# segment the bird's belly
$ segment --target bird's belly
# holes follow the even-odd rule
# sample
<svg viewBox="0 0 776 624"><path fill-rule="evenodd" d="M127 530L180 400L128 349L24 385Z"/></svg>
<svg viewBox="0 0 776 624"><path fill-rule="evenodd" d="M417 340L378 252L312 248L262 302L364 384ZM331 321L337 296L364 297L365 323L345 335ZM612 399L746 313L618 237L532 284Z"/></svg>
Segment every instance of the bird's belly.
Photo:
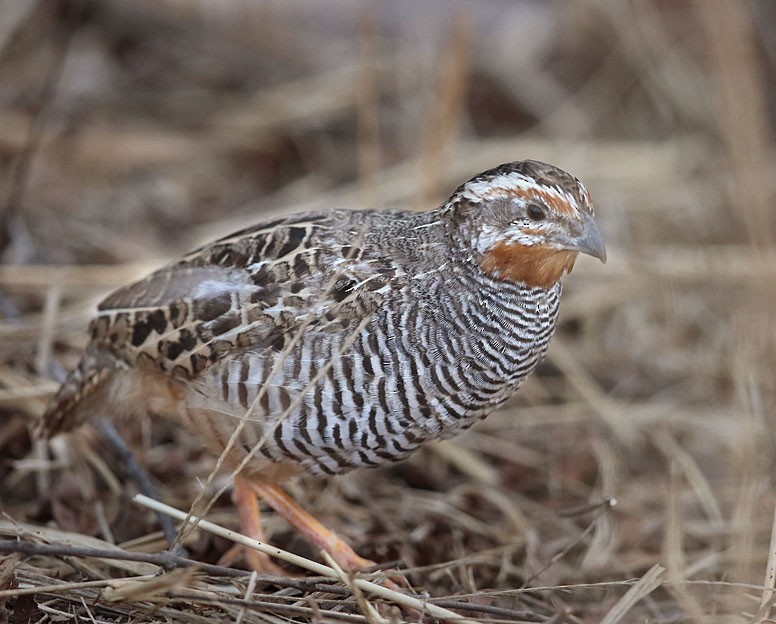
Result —
<svg viewBox="0 0 776 624"><path fill-rule="evenodd" d="M557 292L547 305L543 294L538 295L531 308L508 312L520 304L506 301L503 314L486 318L465 309L455 322L434 317L428 308L404 309L401 314L387 313L355 333L308 331L289 352L267 350L245 351L210 368L200 386L187 393L187 407L211 413L216 433L208 437L227 442L237 430L232 445L251 455L251 465L257 470L275 463L293 464L301 470L317 474L332 474L403 459L423 444L434 439L449 438L483 418L509 398L542 357L551 336L557 310Z"/></svg>

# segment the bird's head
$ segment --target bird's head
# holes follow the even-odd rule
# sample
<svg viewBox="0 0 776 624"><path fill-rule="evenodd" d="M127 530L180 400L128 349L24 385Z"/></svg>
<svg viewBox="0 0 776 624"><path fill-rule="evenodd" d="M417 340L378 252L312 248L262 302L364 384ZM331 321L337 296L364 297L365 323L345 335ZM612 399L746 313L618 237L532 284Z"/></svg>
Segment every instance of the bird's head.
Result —
<svg viewBox="0 0 776 624"><path fill-rule="evenodd" d="M557 168L541 162L528 160L505 164L476 176L457 189L443 208L466 241L474 250L475 259L484 272L497 279L519 282L531 287L548 288L572 269L578 253L585 253L606 262L606 252L603 238L595 222L593 207L588 192L578 179Z"/></svg>

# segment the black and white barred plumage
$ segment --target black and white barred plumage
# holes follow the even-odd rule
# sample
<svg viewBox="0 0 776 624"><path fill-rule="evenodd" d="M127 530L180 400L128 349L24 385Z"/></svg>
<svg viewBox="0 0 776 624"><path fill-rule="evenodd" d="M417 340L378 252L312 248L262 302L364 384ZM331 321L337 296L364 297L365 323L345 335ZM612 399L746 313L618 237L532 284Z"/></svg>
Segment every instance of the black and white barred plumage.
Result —
<svg viewBox="0 0 776 624"><path fill-rule="evenodd" d="M559 278L570 269L578 252L606 258L587 192L577 179L554 167L533 160L506 164L477 176L459 188L442 207L425 213L339 210L301 214L257 225L215 242L107 297L90 329L92 339L80 363L49 406L42 425L49 434L72 428L98 412L128 416L143 411L181 421L215 452L227 450L228 463L236 468L247 458L246 472L271 481L301 470L317 474L332 474L401 459L429 440L451 437L486 415L508 398L542 358L556 325L561 291Z"/></svg>

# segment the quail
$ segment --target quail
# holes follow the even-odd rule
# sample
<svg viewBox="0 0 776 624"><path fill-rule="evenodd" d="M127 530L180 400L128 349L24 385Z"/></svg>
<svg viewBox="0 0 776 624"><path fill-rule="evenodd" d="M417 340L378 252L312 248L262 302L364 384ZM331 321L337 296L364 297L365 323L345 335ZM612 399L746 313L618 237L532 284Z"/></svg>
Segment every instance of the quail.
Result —
<svg viewBox="0 0 776 624"><path fill-rule="evenodd" d="M100 413L132 418L145 413L177 421L236 472L234 495L245 532L260 536L257 496L263 499L318 547L328 550L343 567L357 568L370 564L291 499L278 485L295 474L331 475L400 460L431 440L450 438L473 425L508 399L544 356L558 319L562 276L571 271L579 252L606 261L605 248L587 189L575 177L549 164L528 160L504 164L471 178L438 208L425 212L332 209L264 221L200 248L105 298L89 328L91 339L79 363L48 406L40 427L49 436L72 429Z"/></svg>

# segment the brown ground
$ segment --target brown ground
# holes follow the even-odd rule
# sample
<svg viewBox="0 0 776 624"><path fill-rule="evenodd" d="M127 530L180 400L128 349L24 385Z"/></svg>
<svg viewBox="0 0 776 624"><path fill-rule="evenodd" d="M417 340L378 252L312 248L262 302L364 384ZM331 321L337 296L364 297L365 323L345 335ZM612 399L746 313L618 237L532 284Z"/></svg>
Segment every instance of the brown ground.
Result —
<svg viewBox="0 0 776 624"><path fill-rule="evenodd" d="M105 293L194 245L271 214L315 207L433 206L468 176L504 161L533 157L557 164L583 179L594 197L609 246L609 264L582 259L568 281L561 324L547 359L513 403L452 443L430 447L403 464L322 482L300 480L290 489L305 506L347 537L364 555L405 568L415 589L480 622L762 622L771 618L776 555L771 539L776 488L772 475L776 456L776 232L773 124L776 107L776 6L771 2L468 1L284 2L237 0L33 1L0 3L0 246L0 536L55 546L52 553L10 555L0 562L0 622L285 622L378 621L340 582L328 587L298 579L255 582L214 569L179 568L133 586L121 580L161 570L150 563L101 559L72 547L160 553L166 548L155 516L130 500L138 488L95 428L47 446L31 441L31 430L63 372L75 365L93 304ZM185 433L163 423L142 421L121 428L167 504L186 511L215 463ZM184 541L192 559L213 564L229 544L199 527ZM321 560L281 522L267 513L271 541L279 547ZM238 520L226 493L206 517L234 529ZM363 596L390 617L392 602ZM219 476L208 492L226 484Z"/></svg>

